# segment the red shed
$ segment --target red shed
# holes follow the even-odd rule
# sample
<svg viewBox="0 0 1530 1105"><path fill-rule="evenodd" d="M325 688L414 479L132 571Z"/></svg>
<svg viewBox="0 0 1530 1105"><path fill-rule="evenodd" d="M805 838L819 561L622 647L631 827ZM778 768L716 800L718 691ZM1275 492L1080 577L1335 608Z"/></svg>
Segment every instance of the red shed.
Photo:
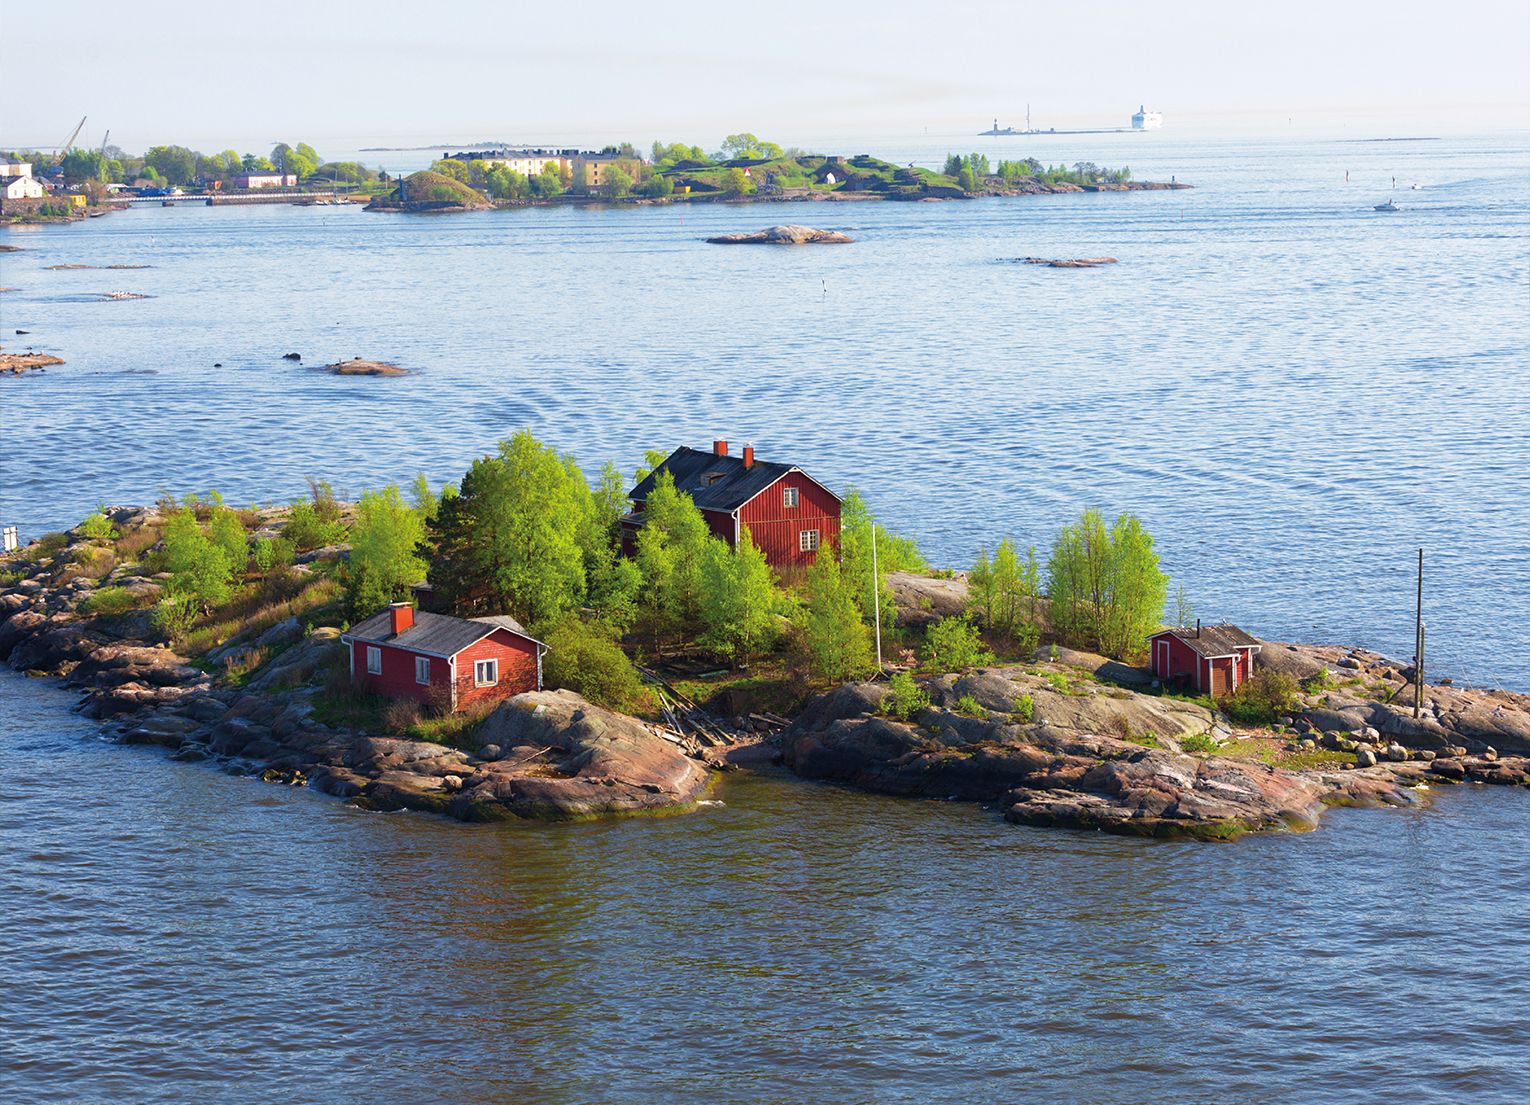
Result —
<svg viewBox="0 0 1530 1105"><path fill-rule="evenodd" d="M841 502L838 496L795 465L756 460L752 446L745 446L740 457L731 456L726 440L716 440L711 452L682 447L676 450L628 494L634 505L633 511L622 519L624 552L633 555L646 501L660 473L669 472L678 490L690 495L714 534L734 546L746 526L755 546L762 550L768 563L777 568L812 564L820 547L839 548Z"/></svg>
<svg viewBox="0 0 1530 1105"><path fill-rule="evenodd" d="M1163 630L1149 638L1151 669L1156 677L1166 683L1184 683L1199 692L1217 696L1233 692L1253 675L1254 656L1262 647L1258 640L1235 626L1227 623L1203 626L1198 621L1196 626Z"/></svg>
<svg viewBox="0 0 1530 1105"><path fill-rule="evenodd" d="M341 635L349 651L351 678L376 694L444 701L453 711L471 703L498 700L542 687L542 658L547 646L526 634L520 625L509 617L463 618L415 610L408 602L397 602Z"/></svg>

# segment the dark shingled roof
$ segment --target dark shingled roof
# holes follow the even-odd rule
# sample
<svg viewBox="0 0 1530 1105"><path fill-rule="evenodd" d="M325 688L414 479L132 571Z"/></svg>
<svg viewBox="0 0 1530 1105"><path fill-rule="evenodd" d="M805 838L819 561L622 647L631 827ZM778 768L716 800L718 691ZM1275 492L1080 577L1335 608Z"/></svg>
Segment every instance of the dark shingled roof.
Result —
<svg viewBox="0 0 1530 1105"><path fill-rule="evenodd" d="M747 469L741 457L717 455L713 452L680 446L629 493L629 498L643 502L650 496L659 473L670 472L677 489L690 495L697 507L703 510L730 512L741 507L796 467L792 465L757 460Z"/></svg>
<svg viewBox="0 0 1530 1105"><path fill-rule="evenodd" d="M433 655L450 657L500 628L506 629L534 642L513 619L506 616L468 619L416 610L413 625L398 635L391 634L391 610L385 609L351 628L348 636L369 643L381 643Z"/></svg>
<svg viewBox="0 0 1530 1105"><path fill-rule="evenodd" d="M1211 625L1175 628L1161 631L1154 637L1171 634L1183 642L1201 657L1206 658L1232 655L1237 649L1261 645L1260 641L1234 625L1226 623Z"/></svg>

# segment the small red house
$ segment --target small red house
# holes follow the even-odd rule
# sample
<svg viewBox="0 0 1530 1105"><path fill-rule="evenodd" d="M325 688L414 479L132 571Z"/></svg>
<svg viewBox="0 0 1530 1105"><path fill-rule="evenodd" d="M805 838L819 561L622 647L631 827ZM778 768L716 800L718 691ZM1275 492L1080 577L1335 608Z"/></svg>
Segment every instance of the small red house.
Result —
<svg viewBox="0 0 1530 1105"><path fill-rule="evenodd" d="M340 638L348 647L352 680L380 695L442 701L453 711L471 703L497 700L542 688L542 658L547 646L526 634L519 624L509 617L463 618L414 610L409 602L398 602L360 623Z"/></svg>
<svg viewBox="0 0 1530 1105"><path fill-rule="evenodd" d="M730 455L726 440L715 440L711 452L684 447L678 448L628 494L635 508L622 519L622 546L628 556L635 554L637 536L643 524L645 504L660 473L669 472L678 490L691 496L713 534L735 546L744 527L771 566L778 568L811 565L821 547L839 548L841 501L834 493L796 466L757 460L752 446L745 446L740 457Z"/></svg>
<svg viewBox="0 0 1530 1105"><path fill-rule="evenodd" d="M1226 623L1202 627L1198 620L1196 626L1164 630L1148 638L1152 674L1165 683L1178 683L1189 686L1198 692L1215 696L1232 693L1253 675L1254 656L1262 647L1258 640L1235 626Z"/></svg>

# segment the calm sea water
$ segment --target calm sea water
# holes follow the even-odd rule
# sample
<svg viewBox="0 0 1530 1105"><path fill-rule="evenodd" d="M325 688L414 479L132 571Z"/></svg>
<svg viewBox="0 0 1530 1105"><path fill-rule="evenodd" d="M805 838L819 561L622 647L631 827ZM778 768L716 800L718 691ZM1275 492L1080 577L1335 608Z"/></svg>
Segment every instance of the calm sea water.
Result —
<svg viewBox="0 0 1530 1105"><path fill-rule="evenodd" d="M725 804L691 816L554 827L468 827L423 816L367 814L311 792L275 787L102 742L53 686L0 673L0 1100L19 1102L397 1102L536 1103L987 1102L1512 1103L1530 1098L1530 976L1530 877L1522 860L1527 796L1507 789L1446 789L1428 812L1332 811L1322 831L1206 846L1012 827L976 806L881 799L767 776L729 780L716 794Z"/></svg>
<svg viewBox="0 0 1530 1105"><path fill-rule="evenodd" d="M1524 137L1418 143L1186 143L1167 136L1106 136L1075 146L993 140L989 154L1132 164L1141 178L1192 180L1196 191L937 204L525 211L429 219L318 209L153 209L5 238L27 252L0 255L6 342L59 352L67 366L3 386L0 513L30 534L71 523L95 504L215 487L236 501L292 498L310 473L352 492L422 470L441 481L523 425L594 466L719 433L866 493L881 516L953 565L1004 534L1041 544L1084 504L1141 513L1202 617L1235 619L1258 633L1410 650L1413 550L1428 547L1430 650L1439 671L1530 689L1530 143ZM1530 807L1519 791L1445 789L1429 811L1331 813L1323 830L1210 847L1014 828L976 807L886 800L769 777L731 778L697 816L570 827L471 828L413 815L380 815L102 742L60 689L0 673L0 1101L1057 1102L1518 1102L1530 1097L1530 878L1522 861ZM781 251L706 247L703 236L783 220L849 229L855 246ZM289 349L313 364L360 354L419 369L404 380L335 379L278 360ZM1119 266L1071 273L1005 263L1027 255L1120 257ZM950 143L927 141L869 147L904 160L937 160ZM47 270L65 263L153 265L148 270ZM154 298L100 303L94 294L121 289ZM1406 210L1390 217L1369 210L1392 193Z"/></svg>
<svg viewBox="0 0 1530 1105"><path fill-rule="evenodd" d="M967 566L980 545L1007 535L1042 546L1085 505L1139 512L1200 617L1234 620L1263 636L1345 642L1411 655L1415 549L1428 549L1430 653L1438 673L1530 690L1530 136L1419 142L1184 142L1162 134L960 141L990 154L1133 165L1139 178L1191 180L1195 191L919 204L824 204L514 211L451 217L399 217L336 209L156 207L3 239L28 251L0 256L6 338L64 355L67 366L5 387L4 516L30 534L72 523L99 500L126 502L214 487L236 501L289 499L312 473L353 492L423 470L442 482L524 426L595 469L608 457L629 471L647 450L722 437L801 464L836 488L860 487L887 523L918 536L936 563ZM708 247L705 235L788 220L844 228L859 240L852 247L782 250ZM335 379L278 359L291 350L313 364L362 355L419 369L408 379ZM1010 257L1116 255L1118 266L1073 272L1006 263ZM935 162L954 139L877 145L893 159ZM153 265L141 271L45 270L65 263ZM100 303L94 293L133 290L152 299ZM1405 210L1388 216L1370 208L1394 194Z"/></svg>

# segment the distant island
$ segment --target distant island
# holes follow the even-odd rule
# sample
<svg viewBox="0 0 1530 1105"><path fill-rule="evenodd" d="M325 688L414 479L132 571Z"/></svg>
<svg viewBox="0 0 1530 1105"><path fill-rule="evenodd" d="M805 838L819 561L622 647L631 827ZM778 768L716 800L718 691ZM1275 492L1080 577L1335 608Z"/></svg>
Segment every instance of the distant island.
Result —
<svg viewBox="0 0 1530 1105"><path fill-rule="evenodd" d="M1129 167L1105 168L1088 161L1050 166L1032 158L991 162L985 153L949 154L940 169L898 164L868 154L846 155L811 153L742 133L727 136L716 151L682 143L656 142L645 152L627 142L594 150L495 146L444 154L426 170L400 177L353 161L328 160L308 143L277 143L267 155L226 150L213 155L176 145L155 145L139 156L114 147L54 151L0 150L0 171L10 182L0 204L0 223L69 222L135 205L282 203L310 205L367 204L370 210L431 213L546 204L884 200L917 201L1080 192L1151 190L1190 187L1186 184L1136 181Z"/></svg>
<svg viewBox="0 0 1530 1105"><path fill-rule="evenodd" d="M1109 169L1089 162L1049 166L1035 159L991 161L985 154L949 154L940 170L894 163L869 155L826 155L787 149L747 134L730 136L721 151L709 155L699 147L656 142L646 158L630 145L587 151L568 149L493 149L453 153L434 162L431 168L401 179L387 192L374 197L369 210L426 212L562 202L685 202L893 200L914 201L1082 192L1179 189L1189 184L1134 181L1130 168Z"/></svg>

